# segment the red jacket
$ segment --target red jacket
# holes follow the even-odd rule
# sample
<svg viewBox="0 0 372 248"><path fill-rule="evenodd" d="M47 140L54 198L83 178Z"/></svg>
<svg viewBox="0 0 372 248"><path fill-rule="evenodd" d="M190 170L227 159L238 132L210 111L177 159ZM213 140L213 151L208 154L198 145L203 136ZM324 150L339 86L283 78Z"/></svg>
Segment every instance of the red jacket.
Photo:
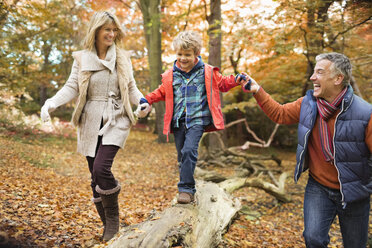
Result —
<svg viewBox="0 0 372 248"><path fill-rule="evenodd" d="M235 77L233 75L227 76L223 76L219 73L219 69L216 67L212 67L211 65L205 64L205 83L206 89L209 108L211 112L213 120L213 124L205 130L208 131L212 131L224 129L224 122L222 113L221 108L221 104L219 92L227 92L232 88L238 85L235 81ZM173 68L168 70L162 74L162 83L157 89L145 96L145 97L150 104L161 101L165 101L165 106L166 106L164 118L164 127L163 132L166 136L170 133L171 129L170 127L173 115L173 109L174 105L173 86L172 87L173 79Z"/></svg>

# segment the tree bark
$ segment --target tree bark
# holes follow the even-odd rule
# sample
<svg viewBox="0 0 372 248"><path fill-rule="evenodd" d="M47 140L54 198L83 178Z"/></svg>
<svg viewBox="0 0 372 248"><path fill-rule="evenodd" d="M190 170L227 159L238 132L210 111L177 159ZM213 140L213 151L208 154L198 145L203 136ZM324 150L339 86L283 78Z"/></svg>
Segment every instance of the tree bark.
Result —
<svg viewBox="0 0 372 248"><path fill-rule="evenodd" d="M222 40L221 31L221 1L219 0L211 0L210 5L210 9L211 15L207 16L207 20L209 25L208 31L209 39L209 54L208 63L214 66L221 68L221 38Z"/></svg>
<svg viewBox="0 0 372 248"><path fill-rule="evenodd" d="M237 177L226 180L219 183L219 186L229 193L239 189L243 187L254 187L262 189L268 193L272 195L278 200L286 203L291 201L291 197L285 192L285 181L288 175L285 171L280 176L278 182L272 183L265 181L262 179L257 177L251 178L239 178Z"/></svg>
<svg viewBox="0 0 372 248"><path fill-rule="evenodd" d="M146 44L148 52L148 56L150 71L150 87L151 91L156 89L161 83L162 63L161 52L161 39L160 4L160 0L141 0L136 4L138 4L142 13L144 22L145 36ZM162 143L166 143L166 137L163 133L163 118L165 110L165 106L164 102L160 102L154 104L156 115L156 130L158 137L158 142Z"/></svg>
<svg viewBox="0 0 372 248"><path fill-rule="evenodd" d="M50 45L49 46L45 40L44 41L44 45L42 51L44 59L44 62L41 71L41 73L45 73L46 76L48 71L50 64L49 58L52 48ZM42 106L45 102L47 98L47 90L50 79L47 77L46 77L41 80L41 83L39 87L39 97L40 97L39 101L39 105Z"/></svg>
<svg viewBox="0 0 372 248"><path fill-rule="evenodd" d="M177 246L187 247L208 248L215 247L220 243L222 236L241 207L240 202L230 196L215 184L201 181L197 181L196 204L176 204L159 214L154 215L144 222L124 228L120 231L119 236L109 243L108 248L117 248L121 247L132 248L146 247L147 248L165 248Z"/></svg>
<svg viewBox="0 0 372 248"><path fill-rule="evenodd" d="M221 33L221 0L210 0L210 15L207 15L207 20L209 25L208 29L209 43L209 52L208 63L213 66L221 68L221 42L222 38ZM208 140L209 142L208 148L211 152L219 148L216 145L216 138L213 136L209 136ZM221 106L223 101L221 92L220 96Z"/></svg>

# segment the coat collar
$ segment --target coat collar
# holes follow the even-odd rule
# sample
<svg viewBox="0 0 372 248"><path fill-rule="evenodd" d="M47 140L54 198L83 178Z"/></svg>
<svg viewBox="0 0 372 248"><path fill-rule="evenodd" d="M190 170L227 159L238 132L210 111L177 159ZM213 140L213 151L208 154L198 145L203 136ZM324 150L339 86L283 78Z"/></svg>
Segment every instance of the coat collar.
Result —
<svg viewBox="0 0 372 248"><path fill-rule="evenodd" d="M114 44L109 47L109 48L107 52L106 57L104 60L99 59L95 48L94 49L93 51L84 50L82 54L81 61L82 61L81 66L81 71L98 71L108 69L112 72L114 71L116 62L116 49L115 44Z"/></svg>
<svg viewBox="0 0 372 248"><path fill-rule="evenodd" d="M348 87L347 91L344 97L343 101L345 104L345 106L349 106L351 104L354 93L353 88L352 89L351 85L346 86Z"/></svg>
<svg viewBox="0 0 372 248"><path fill-rule="evenodd" d="M348 85L347 87L347 91L344 97L343 101L345 105L346 106L350 105L350 104L352 101L354 93L353 89L351 85ZM312 99L315 101L316 101L316 97L313 95L314 91L313 89L309 90L308 90L306 94Z"/></svg>

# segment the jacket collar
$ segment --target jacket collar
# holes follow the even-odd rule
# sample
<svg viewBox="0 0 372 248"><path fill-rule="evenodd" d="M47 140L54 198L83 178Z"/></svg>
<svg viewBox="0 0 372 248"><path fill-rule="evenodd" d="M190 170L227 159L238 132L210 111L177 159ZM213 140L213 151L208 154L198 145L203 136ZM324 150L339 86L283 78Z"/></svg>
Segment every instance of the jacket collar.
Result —
<svg viewBox="0 0 372 248"><path fill-rule="evenodd" d="M81 71L98 71L106 69L108 69L112 72L114 71L116 62L116 51L115 44L114 44L109 47L109 48L107 52L106 57L104 60L99 59L95 48L91 51L85 50L83 51L81 61L82 61L81 66Z"/></svg>
<svg viewBox="0 0 372 248"><path fill-rule="evenodd" d="M344 104L344 106L349 106L352 101L353 95L353 87L352 89L351 85L346 86L348 87L348 88L343 100Z"/></svg>
<svg viewBox="0 0 372 248"><path fill-rule="evenodd" d="M349 86L348 84L347 88L348 88L345 94L344 98L342 102L343 102L344 106L348 106L352 101L353 96L354 92L353 94L353 89L350 84ZM313 88L312 90L308 90L306 94L315 101L316 101L316 96L315 98L313 94L314 92Z"/></svg>
<svg viewBox="0 0 372 248"><path fill-rule="evenodd" d="M204 61L203 63L201 56L199 56L197 57L198 61L190 71L188 72L183 71L180 67L180 65L178 61L177 60L174 62L173 71L177 71L184 75L186 78L190 78L193 73L194 73L204 65Z"/></svg>

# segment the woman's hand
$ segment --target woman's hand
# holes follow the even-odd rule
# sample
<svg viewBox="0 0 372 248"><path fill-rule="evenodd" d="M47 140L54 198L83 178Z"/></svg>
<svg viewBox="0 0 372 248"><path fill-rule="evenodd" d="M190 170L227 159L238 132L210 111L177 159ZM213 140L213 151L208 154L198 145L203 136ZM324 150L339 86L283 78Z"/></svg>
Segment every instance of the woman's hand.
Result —
<svg viewBox="0 0 372 248"><path fill-rule="evenodd" d="M49 100L48 99L42 107L41 110L41 118L43 122L46 122L50 120L50 116L49 113L54 111L56 108L56 107L53 101Z"/></svg>
<svg viewBox="0 0 372 248"><path fill-rule="evenodd" d="M145 98L141 98L140 101L140 102L135 112L133 113L139 118L143 118L147 116L149 112L151 112L152 107L151 106Z"/></svg>

